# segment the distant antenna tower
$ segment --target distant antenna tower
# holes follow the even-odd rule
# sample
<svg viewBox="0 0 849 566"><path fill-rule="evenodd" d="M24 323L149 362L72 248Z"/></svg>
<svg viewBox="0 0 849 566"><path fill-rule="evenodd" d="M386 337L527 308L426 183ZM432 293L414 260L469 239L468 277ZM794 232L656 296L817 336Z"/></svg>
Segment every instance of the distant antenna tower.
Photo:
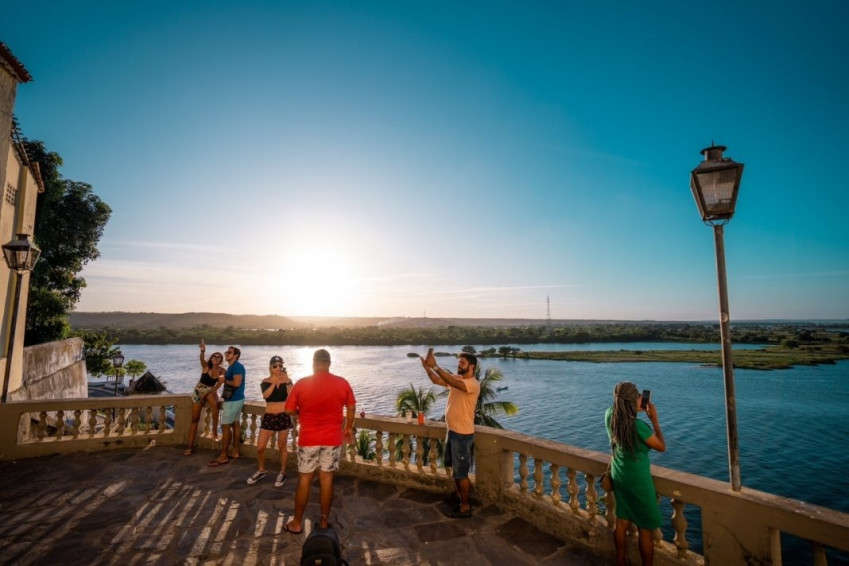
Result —
<svg viewBox="0 0 849 566"><path fill-rule="evenodd" d="M550 330L551 326L551 316L550 301L550 297L551 296L547 295L547 326Z"/></svg>

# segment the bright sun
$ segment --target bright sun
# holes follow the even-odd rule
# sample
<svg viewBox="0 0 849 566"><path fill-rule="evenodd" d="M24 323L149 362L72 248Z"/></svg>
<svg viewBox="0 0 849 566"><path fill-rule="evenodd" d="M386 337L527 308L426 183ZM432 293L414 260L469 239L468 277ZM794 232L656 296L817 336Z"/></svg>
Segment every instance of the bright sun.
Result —
<svg viewBox="0 0 849 566"><path fill-rule="evenodd" d="M287 252L283 252L278 255L278 269L273 271L268 291L271 304L277 305L277 313L284 315L319 316L351 316L358 301L357 283L359 273L355 273L351 257L338 248L323 246L313 246Z"/></svg>

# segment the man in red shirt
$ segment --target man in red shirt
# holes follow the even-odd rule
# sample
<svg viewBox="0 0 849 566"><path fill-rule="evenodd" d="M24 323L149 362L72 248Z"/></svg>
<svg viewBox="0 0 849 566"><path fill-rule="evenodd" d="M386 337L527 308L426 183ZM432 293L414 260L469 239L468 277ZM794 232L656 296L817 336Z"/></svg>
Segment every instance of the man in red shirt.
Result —
<svg viewBox="0 0 849 566"><path fill-rule="evenodd" d="M290 392L285 407L287 413L297 416L300 423L298 441L298 459L299 481L295 496L295 512L292 520L287 523L286 530L295 534L303 533L303 515L309 500L311 486L317 469L319 473L321 518L318 527L327 528L333 496L333 472L338 469L343 438L347 444L353 443L353 427L356 410L356 401L348 380L329 372L331 360L328 350L320 349L314 353L313 365L314 375L298 380ZM342 407L346 408L344 429Z"/></svg>

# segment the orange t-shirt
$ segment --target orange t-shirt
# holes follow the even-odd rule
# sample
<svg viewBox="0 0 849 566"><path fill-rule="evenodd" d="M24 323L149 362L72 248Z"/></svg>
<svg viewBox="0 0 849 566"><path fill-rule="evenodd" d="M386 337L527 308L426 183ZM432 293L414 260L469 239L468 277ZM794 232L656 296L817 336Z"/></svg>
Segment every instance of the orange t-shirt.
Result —
<svg viewBox="0 0 849 566"><path fill-rule="evenodd" d="M454 387L449 387L449 394L446 406L446 420L448 429L459 434L474 434L474 422L476 405L480 391L480 383L474 378L463 379L464 384L466 385L467 391L463 391Z"/></svg>

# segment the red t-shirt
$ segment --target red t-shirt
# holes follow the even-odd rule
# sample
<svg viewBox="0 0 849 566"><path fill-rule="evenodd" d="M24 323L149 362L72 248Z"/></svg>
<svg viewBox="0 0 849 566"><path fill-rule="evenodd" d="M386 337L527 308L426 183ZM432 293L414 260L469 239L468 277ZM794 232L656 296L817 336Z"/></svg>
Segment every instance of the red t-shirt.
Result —
<svg viewBox="0 0 849 566"><path fill-rule="evenodd" d="M285 411L297 411L300 428L298 442L299 446L340 446L343 441L343 407L356 405L356 401L348 380L325 371L297 381L290 392L285 405Z"/></svg>

